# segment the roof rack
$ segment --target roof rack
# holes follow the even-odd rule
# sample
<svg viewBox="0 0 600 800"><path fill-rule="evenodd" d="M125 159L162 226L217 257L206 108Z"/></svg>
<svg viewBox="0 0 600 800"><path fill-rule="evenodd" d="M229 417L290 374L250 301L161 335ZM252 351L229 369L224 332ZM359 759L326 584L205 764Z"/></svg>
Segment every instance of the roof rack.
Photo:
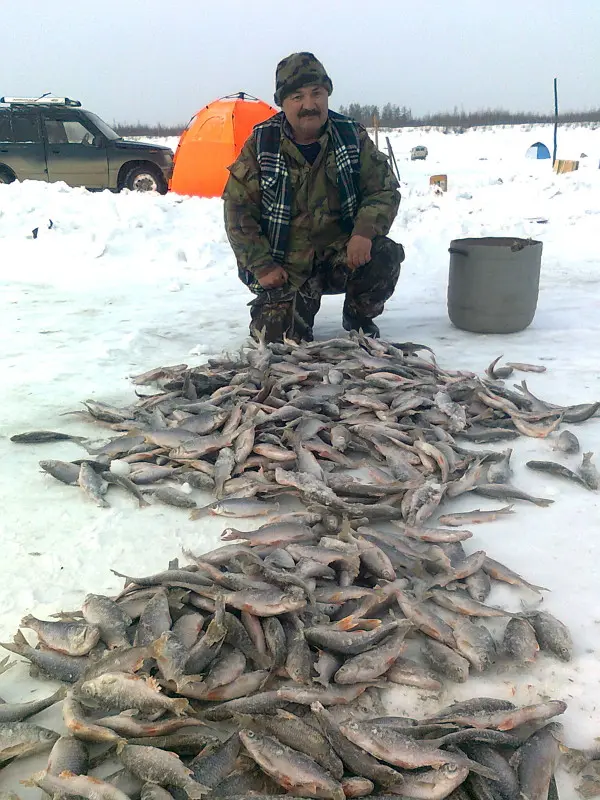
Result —
<svg viewBox="0 0 600 800"><path fill-rule="evenodd" d="M5 96L0 98L0 103L12 105L60 105L74 107L81 107L81 102L67 97L52 97L44 96L36 98L12 97Z"/></svg>

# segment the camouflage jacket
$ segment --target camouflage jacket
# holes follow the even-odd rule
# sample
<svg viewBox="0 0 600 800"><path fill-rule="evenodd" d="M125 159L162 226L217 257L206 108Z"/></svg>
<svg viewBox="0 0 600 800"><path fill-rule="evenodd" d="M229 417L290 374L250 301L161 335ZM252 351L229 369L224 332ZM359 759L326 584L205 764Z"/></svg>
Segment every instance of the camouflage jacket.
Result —
<svg viewBox="0 0 600 800"><path fill-rule="evenodd" d="M328 122L320 139L321 150L313 164L309 164L294 143L285 124L282 128L281 152L286 161L292 186L290 233L284 266L288 272L290 285L298 288L310 275L315 261L345 261L345 246L350 236L343 224L335 158L331 139L330 124ZM269 242L261 227L260 169L257 158L255 137L251 134L237 160L229 168L230 174L223 195L226 232L241 271L251 272L274 263ZM361 146L358 208L352 233L370 238L387 234L396 216L400 201L399 185L388 163L387 157L377 149L364 128L360 125L359 134Z"/></svg>

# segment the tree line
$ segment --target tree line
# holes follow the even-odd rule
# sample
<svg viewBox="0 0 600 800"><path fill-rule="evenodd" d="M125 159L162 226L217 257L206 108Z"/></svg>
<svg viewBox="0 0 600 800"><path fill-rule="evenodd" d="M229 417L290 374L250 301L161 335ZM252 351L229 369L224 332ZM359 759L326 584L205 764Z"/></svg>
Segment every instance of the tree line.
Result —
<svg viewBox="0 0 600 800"><path fill-rule="evenodd" d="M347 106L339 106L339 112L356 120L367 127L373 127L375 118L380 128L422 127L426 126L447 128L464 129L479 126L495 125L540 124L554 122L553 114L542 114L534 112L513 112L503 109L485 109L468 112L460 111L456 108L452 111L435 113L413 118L410 108L389 103L381 107L369 104L351 103ZM113 129L122 136L151 136L156 137L179 136L186 127L183 123L178 125L147 124L139 123L113 123ZM567 112L559 115L559 123L600 123L600 108L592 110L577 112Z"/></svg>

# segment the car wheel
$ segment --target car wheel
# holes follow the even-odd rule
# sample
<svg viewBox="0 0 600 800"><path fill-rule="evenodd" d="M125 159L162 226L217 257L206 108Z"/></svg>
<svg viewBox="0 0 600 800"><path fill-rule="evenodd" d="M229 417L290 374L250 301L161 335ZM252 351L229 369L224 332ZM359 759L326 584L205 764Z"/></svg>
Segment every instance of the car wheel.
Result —
<svg viewBox="0 0 600 800"><path fill-rule="evenodd" d="M150 166L141 165L132 168L126 173L123 184L124 187L133 191L145 192L154 191L163 194L167 191L164 179L159 170Z"/></svg>
<svg viewBox="0 0 600 800"><path fill-rule="evenodd" d="M13 175L5 171L0 169L0 184L8 184L12 183L15 179Z"/></svg>

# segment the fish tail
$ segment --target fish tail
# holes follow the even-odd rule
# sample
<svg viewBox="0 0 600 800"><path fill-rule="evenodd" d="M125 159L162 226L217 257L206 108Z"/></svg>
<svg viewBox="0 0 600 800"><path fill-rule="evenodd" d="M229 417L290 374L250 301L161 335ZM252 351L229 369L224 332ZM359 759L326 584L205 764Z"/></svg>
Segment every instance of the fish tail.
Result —
<svg viewBox="0 0 600 800"><path fill-rule="evenodd" d="M28 787L33 787L37 786L43 780L47 773L46 769L38 772L31 776L30 778L21 780L18 782L22 785Z"/></svg>
<svg viewBox="0 0 600 800"><path fill-rule="evenodd" d="M534 501L537 506L542 507L547 507L554 503L554 500L550 499L542 498L535 498Z"/></svg>
<svg viewBox="0 0 600 800"><path fill-rule="evenodd" d="M212 791L209 787L191 780L186 785L184 789L190 800L201 800L202 796L208 794Z"/></svg>
<svg viewBox="0 0 600 800"><path fill-rule="evenodd" d="M25 637L19 629L15 635L14 635L12 643L0 643L0 645L7 650L20 655L24 655L29 646L29 645Z"/></svg>
<svg viewBox="0 0 600 800"><path fill-rule="evenodd" d="M35 621L35 619L32 614L28 614L24 616L23 616L20 622L20 627L25 628L30 628Z"/></svg>
<svg viewBox="0 0 600 800"><path fill-rule="evenodd" d="M9 661L9 655L0 661L0 674L2 674L14 666L16 662L12 661Z"/></svg>
<svg viewBox="0 0 600 800"><path fill-rule="evenodd" d="M476 773L484 777L493 781L500 781L499 777L495 771L477 762L467 758L465 758L462 762L464 766L468 766L471 771Z"/></svg>
<svg viewBox="0 0 600 800"><path fill-rule="evenodd" d="M190 514L189 517L190 520L193 521L200 519L204 517L211 512L214 504L210 504L203 507L193 509Z"/></svg>

